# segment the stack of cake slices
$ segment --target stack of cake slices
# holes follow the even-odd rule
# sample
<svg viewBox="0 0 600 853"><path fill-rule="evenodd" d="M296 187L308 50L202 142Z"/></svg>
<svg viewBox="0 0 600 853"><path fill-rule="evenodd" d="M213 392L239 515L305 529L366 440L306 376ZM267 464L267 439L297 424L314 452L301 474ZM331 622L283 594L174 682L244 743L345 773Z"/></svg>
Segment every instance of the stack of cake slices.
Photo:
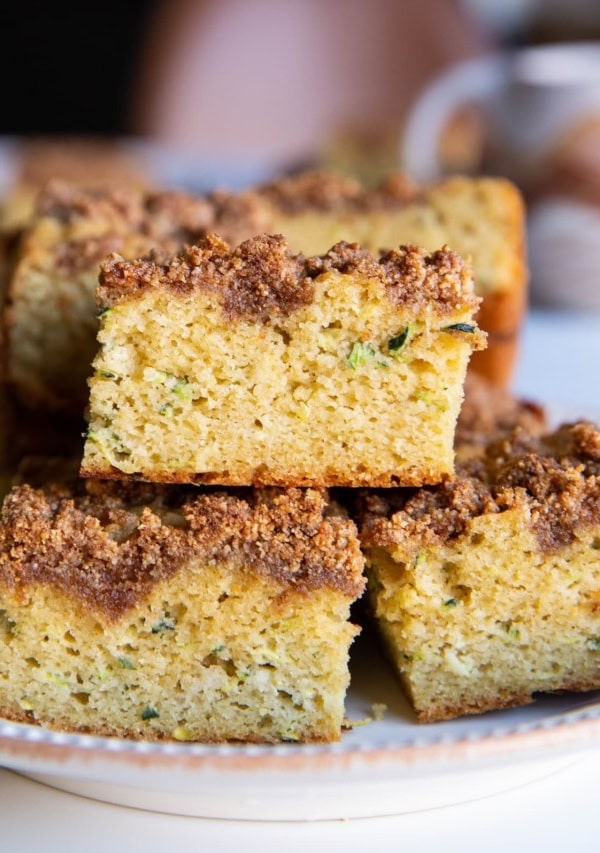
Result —
<svg viewBox="0 0 600 853"><path fill-rule="evenodd" d="M137 738L211 742L332 741L341 736L350 644L359 629L350 623L350 607L365 588L392 660L422 721L527 702L537 690L588 689L600 685L600 570L599 431L585 423L545 436L544 412L470 375L467 404L457 426L469 357L486 346L477 321L494 313L493 305L512 303L513 321L523 304L522 220L517 192L503 181L458 179L420 191L397 178L370 194L351 181L310 175L237 196L84 192L59 186L44 195L13 261L7 296L4 356L14 419L6 426L9 466L20 460L18 481L3 502L0 535L0 715L52 727ZM48 456L48 432L60 432L68 454L82 456L75 437L85 401L88 422L79 479ZM456 248L473 255L480 285Z"/></svg>

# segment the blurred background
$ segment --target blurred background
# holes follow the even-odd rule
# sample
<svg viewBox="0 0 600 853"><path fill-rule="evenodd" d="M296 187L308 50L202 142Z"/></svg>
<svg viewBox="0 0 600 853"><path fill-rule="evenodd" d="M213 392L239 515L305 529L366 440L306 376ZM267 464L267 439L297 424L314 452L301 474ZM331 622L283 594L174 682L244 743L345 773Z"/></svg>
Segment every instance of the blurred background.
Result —
<svg viewBox="0 0 600 853"><path fill-rule="evenodd" d="M404 169L417 180L432 180L451 172L504 174L519 183L530 204L530 249L536 300L600 308L600 289L595 287L600 250L600 4L595 0L222 0L105 0L101 2L4 4L0 16L4 37L0 60L5 84L0 122L0 189L9 194L17 187L36 187L55 175L90 184L112 180L136 184L157 183L204 191L219 186L237 188L280 174L314 166L332 167L374 184L392 169ZM576 275L587 283L580 294L565 293L564 276ZM20 219L14 206L3 218Z"/></svg>
<svg viewBox="0 0 600 853"><path fill-rule="evenodd" d="M529 44L600 39L600 4L595 0L288 0L106 0L84 4L73 2L4 4L0 16L5 37L0 58L5 85L0 131L4 135L141 136L174 145L194 156L224 161L242 158L275 168L288 168L317 160L340 160L344 167L372 171L396 166L397 140L409 112L425 86L447 68L466 58ZM445 134L443 155L449 168L475 167L479 129L475 120L459 116Z"/></svg>

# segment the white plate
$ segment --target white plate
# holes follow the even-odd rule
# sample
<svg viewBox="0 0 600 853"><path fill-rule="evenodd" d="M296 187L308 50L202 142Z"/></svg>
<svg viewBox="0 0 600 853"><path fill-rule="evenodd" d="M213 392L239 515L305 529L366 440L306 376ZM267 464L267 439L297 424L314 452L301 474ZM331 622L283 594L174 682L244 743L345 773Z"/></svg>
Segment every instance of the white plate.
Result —
<svg viewBox="0 0 600 853"><path fill-rule="evenodd" d="M397 814L472 800L539 779L574 762L585 748L600 744L600 693L543 697L527 707L426 726L417 724L392 673L371 637L366 636L356 641L352 663L353 681L347 708L349 718L359 719L369 715L373 703L386 703L385 718L345 733L340 743L331 745L217 746L139 742L51 732L40 727L0 721L0 763L45 783L80 795L150 810L207 817L262 820L329 819Z"/></svg>
<svg viewBox="0 0 600 853"><path fill-rule="evenodd" d="M257 820L313 820L390 815L429 809L481 798L540 779L575 762L585 752L600 745L600 693L542 696L529 706L431 725L418 725L394 675L373 638L366 633L354 644L351 663L352 681L346 708L349 719L360 720L370 715L373 704L387 705L383 719L344 733L340 743L331 745L224 746L141 742L53 732L39 727L0 720L0 764L51 786L96 799L156 811L205 817ZM552 422L570 418L567 410L552 409Z"/></svg>

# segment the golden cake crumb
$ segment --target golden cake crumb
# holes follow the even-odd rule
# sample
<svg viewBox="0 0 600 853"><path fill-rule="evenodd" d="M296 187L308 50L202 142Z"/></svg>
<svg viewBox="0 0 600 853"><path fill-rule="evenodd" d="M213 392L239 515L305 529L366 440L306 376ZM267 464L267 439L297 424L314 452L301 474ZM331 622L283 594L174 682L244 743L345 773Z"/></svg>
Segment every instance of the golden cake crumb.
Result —
<svg viewBox="0 0 600 853"><path fill-rule="evenodd" d="M367 563L371 604L390 655L421 721L432 721L530 702L535 692L600 689L600 607L597 600L600 583L600 429L583 421L538 438L519 430L489 445L483 457L465 463L455 479L434 488L365 494L359 510L360 537Z"/></svg>
<svg viewBox="0 0 600 853"><path fill-rule="evenodd" d="M348 648L358 630L348 621L350 604L363 592L362 558L354 525L324 495L314 491L242 491L228 494L142 484L80 483L35 489L25 485L14 488L5 501L0 522L0 639L4 651L0 665L0 716L61 729L155 740L218 742L332 741L340 738L348 680Z"/></svg>
<svg viewBox="0 0 600 853"><path fill-rule="evenodd" d="M98 293L101 316L100 347L90 385L90 421L81 475L229 485L329 486L339 485L409 485L436 482L453 471L453 436L467 362L472 351L484 346L484 337L472 319L478 305L468 265L446 248L431 253L409 246L375 256L355 244L339 243L323 256L309 258L291 253L283 237L262 235L232 248L213 235L173 258L126 261L114 256L103 265Z"/></svg>

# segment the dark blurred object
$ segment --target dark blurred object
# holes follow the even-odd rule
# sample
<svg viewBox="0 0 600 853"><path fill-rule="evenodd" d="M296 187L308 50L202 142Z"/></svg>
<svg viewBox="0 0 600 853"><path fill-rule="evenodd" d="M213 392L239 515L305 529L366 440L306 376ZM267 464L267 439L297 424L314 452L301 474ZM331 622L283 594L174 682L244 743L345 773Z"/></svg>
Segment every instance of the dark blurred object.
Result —
<svg viewBox="0 0 600 853"><path fill-rule="evenodd" d="M539 44L552 43L568 41L587 41L600 39L600 3L596 0L545 0L535 3L535 8L530 25L525 31L528 42Z"/></svg>
<svg viewBox="0 0 600 853"><path fill-rule="evenodd" d="M0 53L0 77L3 81L2 108L0 115L0 134L75 133L112 134L125 132L129 126L131 86L139 59L137 46L141 42L149 16L157 4L157 0L102 0L102 2L4 2L0 9L0 31L2 35L2 49Z"/></svg>
<svg viewBox="0 0 600 853"><path fill-rule="evenodd" d="M461 6L473 17L479 20L482 27L504 45L544 44L561 42L600 39L600 3L596 0L460 0Z"/></svg>

